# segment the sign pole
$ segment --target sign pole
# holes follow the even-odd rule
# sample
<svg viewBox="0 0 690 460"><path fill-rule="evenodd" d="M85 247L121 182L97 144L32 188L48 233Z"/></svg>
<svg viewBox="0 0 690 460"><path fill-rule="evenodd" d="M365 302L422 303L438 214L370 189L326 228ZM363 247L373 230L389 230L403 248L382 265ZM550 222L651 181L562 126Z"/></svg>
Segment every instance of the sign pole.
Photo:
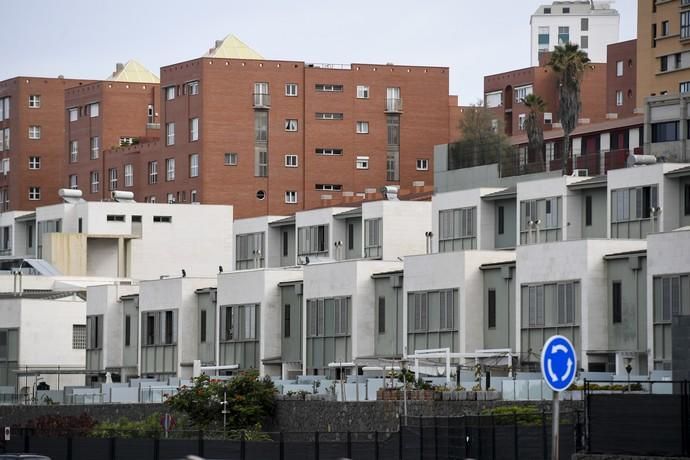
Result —
<svg viewBox="0 0 690 460"><path fill-rule="evenodd" d="M559 460L559 429L560 407L560 393L556 391L553 391L552 408L552 460Z"/></svg>

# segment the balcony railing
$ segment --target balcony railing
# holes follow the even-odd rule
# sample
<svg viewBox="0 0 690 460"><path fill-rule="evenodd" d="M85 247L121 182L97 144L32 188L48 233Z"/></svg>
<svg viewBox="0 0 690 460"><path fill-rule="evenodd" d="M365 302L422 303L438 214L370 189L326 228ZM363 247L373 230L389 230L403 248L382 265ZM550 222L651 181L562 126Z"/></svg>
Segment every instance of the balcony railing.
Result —
<svg viewBox="0 0 690 460"><path fill-rule="evenodd" d="M386 101L385 113L401 113L403 110L403 102L401 98L387 98Z"/></svg>
<svg viewBox="0 0 690 460"><path fill-rule="evenodd" d="M254 108L270 108L270 94L266 93L253 93L253 104Z"/></svg>

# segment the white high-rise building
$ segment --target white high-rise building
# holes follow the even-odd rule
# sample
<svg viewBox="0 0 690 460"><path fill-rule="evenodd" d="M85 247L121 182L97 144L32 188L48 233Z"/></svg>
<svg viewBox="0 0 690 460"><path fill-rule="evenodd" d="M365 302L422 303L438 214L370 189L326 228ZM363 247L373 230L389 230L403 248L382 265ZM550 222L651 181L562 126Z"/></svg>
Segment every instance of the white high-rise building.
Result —
<svg viewBox="0 0 690 460"><path fill-rule="evenodd" d="M611 8L611 2L581 1L555 1L551 4L541 5L531 17L531 66L539 66L539 53L552 51L556 45L570 42L578 45L587 52L592 62L606 62L607 45L619 41L619 25L620 17L618 11Z"/></svg>

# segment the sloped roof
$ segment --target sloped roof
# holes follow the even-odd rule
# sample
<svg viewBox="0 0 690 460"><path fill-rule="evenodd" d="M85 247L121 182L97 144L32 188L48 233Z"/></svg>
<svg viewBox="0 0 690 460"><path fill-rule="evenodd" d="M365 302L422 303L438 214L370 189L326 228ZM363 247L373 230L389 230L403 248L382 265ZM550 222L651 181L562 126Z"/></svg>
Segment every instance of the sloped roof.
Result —
<svg viewBox="0 0 690 460"><path fill-rule="evenodd" d="M210 49L209 52L204 55L204 57L210 57L236 59L248 59L263 60L264 58L257 52L248 46L231 33L222 40L216 41L215 47Z"/></svg>
<svg viewBox="0 0 690 460"><path fill-rule="evenodd" d="M148 70L142 64L135 60L129 60L125 65L118 64L116 67L116 71L106 80L128 82L151 83L160 83L159 77Z"/></svg>

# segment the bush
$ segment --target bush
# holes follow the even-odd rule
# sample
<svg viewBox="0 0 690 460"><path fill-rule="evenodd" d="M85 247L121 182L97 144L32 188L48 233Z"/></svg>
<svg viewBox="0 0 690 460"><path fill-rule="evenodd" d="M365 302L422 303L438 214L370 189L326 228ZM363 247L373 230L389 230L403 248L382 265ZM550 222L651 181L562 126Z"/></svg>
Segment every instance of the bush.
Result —
<svg viewBox="0 0 690 460"><path fill-rule="evenodd" d="M192 387L182 387L178 393L166 400L165 404L172 410L185 416L194 429L207 429L213 426L222 426L223 420L223 400L227 397L226 418L226 428L230 430L248 429L260 425L264 418L274 413L276 388L270 378L259 379L258 371L252 370L240 374L227 381L212 380L209 376L203 375L195 378Z"/></svg>
<svg viewBox="0 0 690 460"><path fill-rule="evenodd" d="M153 438L161 436L163 432L160 422L160 414L155 413L145 419L140 421L135 421L122 418L115 422L101 422L91 431L91 436L96 437L108 438L112 437L123 438Z"/></svg>

